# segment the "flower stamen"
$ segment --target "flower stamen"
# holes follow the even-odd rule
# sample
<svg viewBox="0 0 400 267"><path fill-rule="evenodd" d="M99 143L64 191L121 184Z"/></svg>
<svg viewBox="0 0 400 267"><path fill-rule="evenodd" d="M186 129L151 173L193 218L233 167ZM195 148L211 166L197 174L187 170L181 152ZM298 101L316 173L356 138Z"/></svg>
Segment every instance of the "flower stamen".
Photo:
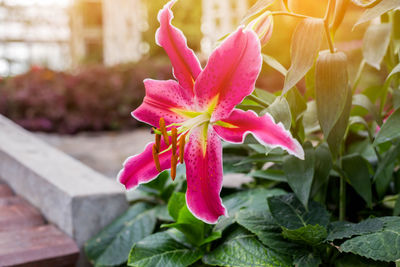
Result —
<svg viewBox="0 0 400 267"><path fill-rule="evenodd" d="M175 155L177 151L177 130L176 128L172 128L171 131L171 137L172 149L172 153Z"/></svg>
<svg viewBox="0 0 400 267"><path fill-rule="evenodd" d="M155 143L152 148L152 152L153 158L155 165L156 168L158 172L161 172L161 168L159 158L159 156L156 145Z"/></svg>
<svg viewBox="0 0 400 267"><path fill-rule="evenodd" d="M157 152L160 152L161 140L161 135L157 134L155 136L155 145L157 149Z"/></svg>
<svg viewBox="0 0 400 267"><path fill-rule="evenodd" d="M161 132L163 136L165 144L169 146L169 139L168 134L167 132L164 118L161 117L159 123Z"/></svg>
<svg viewBox="0 0 400 267"><path fill-rule="evenodd" d="M179 144L179 158L181 165L184 161L184 151L185 141L187 133L180 135Z"/></svg>
<svg viewBox="0 0 400 267"><path fill-rule="evenodd" d="M171 157L171 170L170 174L173 181L175 180L176 175L177 161L177 157L179 157L175 154L174 153Z"/></svg>

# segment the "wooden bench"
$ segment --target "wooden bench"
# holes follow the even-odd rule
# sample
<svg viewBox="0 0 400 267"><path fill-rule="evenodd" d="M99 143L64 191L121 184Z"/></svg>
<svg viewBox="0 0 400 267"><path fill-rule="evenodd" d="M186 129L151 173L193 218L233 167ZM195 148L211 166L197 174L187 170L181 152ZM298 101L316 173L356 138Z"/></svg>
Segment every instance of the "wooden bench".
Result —
<svg viewBox="0 0 400 267"><path fill-rule="evenodd" d="M15 196L11 189L5 184L0 181L0 266L37 267L70 266L74 266L79 256L79 251L77 246L73 240L54 226L47 223L37 209L19 196Z"/></svg>

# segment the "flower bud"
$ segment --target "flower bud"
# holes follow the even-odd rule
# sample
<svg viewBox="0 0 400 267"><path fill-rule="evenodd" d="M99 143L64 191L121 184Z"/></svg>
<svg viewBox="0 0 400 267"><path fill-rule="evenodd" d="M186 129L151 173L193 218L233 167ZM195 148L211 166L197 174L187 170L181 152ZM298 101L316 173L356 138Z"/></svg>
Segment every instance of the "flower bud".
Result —
<svg viewBox="0 0 400 267"><path fill-rule="evenodd" d="M267 11L262 14L256 18L251 21L247 26L248 27L245 28L253 30L258 36L261 44L261 46L267 45L266 44L270 39L272 35L273 25L273 17L270 11Z"/></svg>

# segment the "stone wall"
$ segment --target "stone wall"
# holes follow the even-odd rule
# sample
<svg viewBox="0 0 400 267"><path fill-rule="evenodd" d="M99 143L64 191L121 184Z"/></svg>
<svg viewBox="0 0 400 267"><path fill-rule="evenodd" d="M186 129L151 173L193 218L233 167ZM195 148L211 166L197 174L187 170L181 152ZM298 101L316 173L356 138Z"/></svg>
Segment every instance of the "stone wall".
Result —
<svg viewBox="0 0 400 267"><path fill-rule="evenodd" d="M0 176L15 192L29 201L39 209L49 222L53 223L75 240L78 246L82 249L84 242L94 235L128 207L123 188L115 180L111 180L96 172L78 161L43 142L9 120L0 115Z"/></svg>

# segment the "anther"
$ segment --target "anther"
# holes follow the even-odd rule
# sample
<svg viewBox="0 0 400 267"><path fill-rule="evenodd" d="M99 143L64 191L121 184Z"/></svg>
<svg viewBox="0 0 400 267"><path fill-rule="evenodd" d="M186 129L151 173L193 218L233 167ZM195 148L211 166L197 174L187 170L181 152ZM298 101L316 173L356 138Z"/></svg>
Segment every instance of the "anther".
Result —
<svg viewBox="0 0 400 267"><path fill-rule="evenodd" d="M166 128L165 123L165 122L164 118L161 117L159 121L160 129L162 133L164 140L165 144L169 146L169 139Z"/></svg>
<svg viewBox="0 0 400 267"><path fill-rule="evenodd" d="M161 168L159 160L159 157L156 145L155 143L152 148L152 152L153 158L155 165L156 168L158 172L161 172Z"/></svg>
<svg viewBox="0 0 400 267"><path fill-rule="evenodd" d="M179 140L179 159L181 164L183 163L184 159L184 150L186 134L182 134Z"/></svg>
<svg viewBox="0 0 400 267"><path fill-rule="evenodd" d="M155 140L155 145L157 149L157 152L160 152L161 139L161 135L157 134L156 133Z"/></svg>
<svg viewBox="0 0 400 267"><path fill-rule="evenodd" d="M174 180L176 176L177 160L177 155L175 154L174 153L171 157L171 177L173 181L174 181Z"/></svg>
<svg viewBox="0 0 400 267"><path fill-rule="evenodd" d="M171 131L171 136L172 150L172 154L174 154L175 156L177 149L177 130L176 128L172 128Z"/></svg>

